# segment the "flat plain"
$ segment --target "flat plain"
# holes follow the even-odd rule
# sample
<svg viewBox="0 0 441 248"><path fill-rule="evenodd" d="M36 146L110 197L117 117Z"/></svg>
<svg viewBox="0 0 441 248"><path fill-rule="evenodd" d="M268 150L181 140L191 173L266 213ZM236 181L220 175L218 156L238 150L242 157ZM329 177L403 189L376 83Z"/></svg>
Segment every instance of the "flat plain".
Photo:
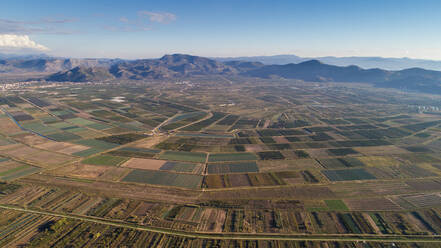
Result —
<svg viewBox="0 0 441 248"><path fill-rule="evenodd" d="M2 92L0 106L0 246L7 247L22 245L33 247L216 247L382 247L384 241L393 247L432 247L430 241L439 241L441 228L441 97L406 93L351 84L316 83L273 79L252 81L239 78L230 79L197 77L188 82L161 81L157 82L132 81L79 84L70 83L48 84L31 84L16 90ZM112 101L116 97L124 97L124 101Z"/></svg>

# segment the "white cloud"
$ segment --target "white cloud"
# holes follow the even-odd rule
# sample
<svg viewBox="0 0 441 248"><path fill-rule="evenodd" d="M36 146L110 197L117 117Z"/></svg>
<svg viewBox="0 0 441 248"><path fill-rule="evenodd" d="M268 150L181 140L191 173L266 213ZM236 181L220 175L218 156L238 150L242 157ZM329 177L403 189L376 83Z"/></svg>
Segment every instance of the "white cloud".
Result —
<svg viewBox="0 0 441 248"><path fill-rule="evenodd" d="M24 35L4 34L0 34L0 48L15 49L29 49L43 51L47 51L50 50L46 47L31 40L28 35Z"/></svg>
<svg viewBox="0 0 441 248"><path fill-rule="evenodd" d="M64 26L69 23L73 23L77 21L77 19L62 19L44 18L36 20L32 20L26 21L10 19L4 19L0 18L0 33L7 34L65 34L69 34L73 32L65 29Z"/></svg>
<svg viewBox="0 0 441 248"><path fill-rule="evenodd" d="M167 24L171 22L176 20L176 15L166 12L157 12L145 11L141 11L140 10L139 15L144 16L148 16L149 20L152 22L160 23L163 24Z"/></svg>
<svg viewBox="0 0 441 248"><path fill-rule="evenodd" d="M130 21L125 17L121 17L119 18L120 22L127 23Z"/></svg>

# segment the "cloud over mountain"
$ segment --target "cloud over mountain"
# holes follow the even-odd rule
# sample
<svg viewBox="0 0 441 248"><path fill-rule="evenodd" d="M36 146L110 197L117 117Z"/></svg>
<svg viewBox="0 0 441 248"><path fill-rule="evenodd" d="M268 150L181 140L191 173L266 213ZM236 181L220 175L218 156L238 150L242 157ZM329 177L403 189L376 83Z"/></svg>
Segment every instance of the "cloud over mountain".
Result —
<svg viewBox="0 0 441 248"><path fill-rule="evenodd" d="M30 49L40 51L47 51L50 49L34 41L30 39L28 35L3 34L0 34L0 49Z"/></svg>
<svg viewBox="0 0 441 248"><path fill-rule="evenodd" d="M167 24L176 20L176 15L171 13L165 12L157 12L145 11L141 11L137 13L141 16L147 16L151 22L154 22L163 24Z"/></svg>

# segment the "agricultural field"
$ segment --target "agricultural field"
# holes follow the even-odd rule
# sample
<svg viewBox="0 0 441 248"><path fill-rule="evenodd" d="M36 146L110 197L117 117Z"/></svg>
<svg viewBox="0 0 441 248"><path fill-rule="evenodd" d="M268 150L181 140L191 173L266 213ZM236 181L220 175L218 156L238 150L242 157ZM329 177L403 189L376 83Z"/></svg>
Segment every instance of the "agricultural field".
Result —
<svg viewBox="0 0 441 248"><path fill-rule="evenodd" d="M151 172L152 171L139 170L135 169L122 179L122 181L127 182L131 182L151 184L158 185L171 186L189 188L194 189L199 187L203 177L197 175L183 174L178 174L159 171Z"/></svg>
<svg viewBox="0 0 441 248"><path fill-rule="evenodd" d="M272 79L253 82L231 77L232 85L221 78L205 78L201 76L193 79L191 84L135 81L81 84L32 84L15 91L4 91L0 97L0 247L332 247L390 247L437 247L441 231L441 112L420 106L441 106L441 98L402 93L398 97L393 91L348 84L313 83Z"/></svg>
<svg viewBox="0 0 441 248"><path fill-rule="evenodd" d="M81 162L85 164L96 165L105 165L116 166L126 161L128 159L126 158L113 156L107 155L100 155L92 157L86 159Z"/></svg>
<svg viewBox="0 0 441 248"><path fill-rule="evenodd" d="M251 153L247 153L243 152L244 153L226 153L210 154L208 160L210 162L215 162L234 161L253 160L257 160L257 156Z"/></svg>
<svg viewBox="0 0 441 248"><path fill-rule="evenodd" d="M221 174L236 173L257 172L258 172L258 167L256 163L254 162L245 162L241 163L211 163L207 164L207 170L208 174Z"/></svg>
<svg viewBox="0 0 441 248"><path fill-rule="evenodd" d="M208 156L204 153L198 153L182 151L166 151L160 155L159 158L162 159L167 160L171 160L189 162L198 162L202 163L206 161L206 156Z"/></svg>

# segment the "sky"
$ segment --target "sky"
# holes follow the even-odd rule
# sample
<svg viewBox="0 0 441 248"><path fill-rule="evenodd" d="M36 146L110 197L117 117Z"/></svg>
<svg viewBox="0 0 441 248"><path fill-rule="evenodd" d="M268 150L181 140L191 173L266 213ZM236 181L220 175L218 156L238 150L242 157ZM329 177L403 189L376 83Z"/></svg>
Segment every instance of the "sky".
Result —
<svg viewBox="0 0 441 248"><path fill-rule="evenodd" d="M180 53L211 57L227 57L290 54L306 57L331 56L364 56L405 57L441 60L441 1L437 0L253 0L175 0L171 1L127 0L78 0L72 1L54 0L1 0L0 5L0 53L44 53L52 56L91 58L121 58L128 59L160 57L165 54Z"/></svg>

